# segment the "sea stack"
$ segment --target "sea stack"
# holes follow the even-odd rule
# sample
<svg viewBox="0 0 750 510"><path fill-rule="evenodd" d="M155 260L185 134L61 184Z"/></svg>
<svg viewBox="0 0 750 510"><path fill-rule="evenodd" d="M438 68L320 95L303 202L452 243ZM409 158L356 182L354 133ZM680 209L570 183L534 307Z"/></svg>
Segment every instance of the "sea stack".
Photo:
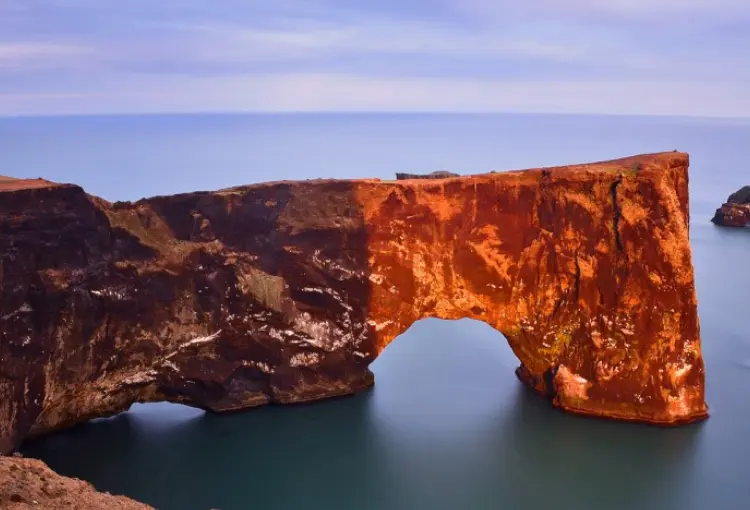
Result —
<svg viewBox="0 0 750 510"><path fill-rule="evenodd" d="M145 199L132 203L108 203L75 185L5 178L0 183L0 452L11 452L24 438L126 410L134 402L171 401L220 412L278 403L304 402L353 393L374 384L368 366L388 344L421 318L470 318L486 322L504 334L520 362L518 377L558 407L573 413L662 425L677 425L705 418L704 373L688 227L688 154L669 152L590 164L456 177L279 182Z"/></svg>
<svg viewBox="0 0 750 510"><path fill-rule="evenodd" d="M717 209L713 218L712 222L717 225L733 227L746 227L750 222L750 186L745 186L736 192L730 195L727 200L721 207Z"/></svg>

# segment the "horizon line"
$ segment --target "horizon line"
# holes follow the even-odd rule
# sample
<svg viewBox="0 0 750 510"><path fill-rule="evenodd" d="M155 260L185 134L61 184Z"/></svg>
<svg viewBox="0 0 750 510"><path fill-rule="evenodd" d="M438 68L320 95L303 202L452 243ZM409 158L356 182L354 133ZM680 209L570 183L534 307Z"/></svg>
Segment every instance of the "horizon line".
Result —
<svg viewBox="0 0 750 510"><path fill-rule="evenodd" d="M510 111L438 110L300 110L296 111L286 110L233 110L229 111L217 110L207 110L205 111L158 111L136 112L102 112L90 113L8 114L0 113L0 120L19 119L83 118L110 117L140 117L193 116L272 116L313 115L461 115L474 115L554 116L603 117L630 117L674 119L717 120L750 121L750 116L742 115L715 115L673 114L582 112Z"/></svg>

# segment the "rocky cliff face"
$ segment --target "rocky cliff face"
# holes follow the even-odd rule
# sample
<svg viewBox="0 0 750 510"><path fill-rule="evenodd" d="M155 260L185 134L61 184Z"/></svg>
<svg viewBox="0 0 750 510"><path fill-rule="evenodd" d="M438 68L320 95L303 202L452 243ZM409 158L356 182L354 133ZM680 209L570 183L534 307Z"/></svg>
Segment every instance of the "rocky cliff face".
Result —
<svg viewBox="0 0 750 510"><path fill-rule="evenodd" d="M744 227L750 224L750 186L745 186L728 197L727 202L722 205L716 212L712 220L713 223L723 226L740 227Z"/></svg>
<svg viewBox="0 0 750 510"><path fill-rule="evenodd" d="M0 451L10 451L25 437L122 411L136 401L174 401L218 412L276 403L302 402L356 392L374 383L368 366L389 343L418 319L468 317L487 322L504 334L521 363L517 372L521 379L569 412L659 424L687 423L705 417L704 375L688 230L688 156L677 152L637 157L596 164L439 179L280 182L113 204L87 194L79 186L7 179L0 182Z"/></svg>

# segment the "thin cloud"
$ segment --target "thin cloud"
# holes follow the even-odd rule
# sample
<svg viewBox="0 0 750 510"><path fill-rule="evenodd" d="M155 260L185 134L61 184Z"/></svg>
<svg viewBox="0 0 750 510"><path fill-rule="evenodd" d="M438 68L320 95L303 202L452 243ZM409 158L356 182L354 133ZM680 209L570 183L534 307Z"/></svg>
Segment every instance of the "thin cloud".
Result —
<svg viewBox="0 0 750 510"><path fill-rule="evenodd" d="M226 24L164 24L164 28L189 33L191 38L199 37L199 45L205 46L204 56L208 54L218 59L272 60L282 58L295 59L326 56L333 57L346 54L375 53L403 55L439 55L449 57L473 57L512 56L546 58L564 61L587 59L588 50L575 40L568 42L539 38L519 37L517 33L509 37L501 34L483 33L479 34L436 24L405 22L399 23L372 22L367 24L340 24L323 26L319 23L310 23L282 28L257 28Z"/></svg>
<svg viewBox="0 0 750 510"><path fill-rule="evenodd" d="M750 52L750 5L744 0L614 0L610 1L580 0L425 0L342 3L336 0L229 0L217 4L201 0L112 3L60 0L40 2L0 1L0 110L0 114L236 110L374 110L561 111L719 115L748 115L747 98L750 70L746 55Z"/></svg>
<svg viewBox="0 0 750 510"><path fill-rule="evenodd" d="M0 111L15 115L88 113L143 113L233 111L250 112L317 112L322 111L355 112L361 111L512 112L664 115L686 115L725 117L750 117L750 100L744 87L734 83L663 81L620 82L616 81L514 81L455 78L376 78L346 75L316 74L183 78L146 75L115 77L105 85L106 94L95 89L79 94L67 93L63 102L53 95L38 94L28 95L0 94Z"/></svg>
<svg viewBox="0 0 750 510"><path fill-rule="evenodd" d="M731 20L736 21L738 16L745 19L750 18L750 12L746 0L527 0L520 3L491 0L443 0L456 11L491 19L499 19L520 13L543 17L590 18L603 17L618 21L629 21L656 22L668 24L689 19L693 21L712 22Z"/></svg>
<svg viewBox="0 0 750 510"><path fill-rule="evenodd" d="M46 43L36 43L16 42L14 43L0 43L0 63L4 62L13 62L29 60L50 60L62 57L79 56L93 53L91 49L86 47L66 44Z"/></svg>

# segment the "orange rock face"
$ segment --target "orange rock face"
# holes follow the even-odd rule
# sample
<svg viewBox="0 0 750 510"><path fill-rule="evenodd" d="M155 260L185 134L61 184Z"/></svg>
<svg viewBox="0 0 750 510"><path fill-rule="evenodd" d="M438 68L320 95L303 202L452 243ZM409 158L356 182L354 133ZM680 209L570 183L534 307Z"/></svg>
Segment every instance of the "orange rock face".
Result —
<svg viewBox="0 0 750 510"><path fill-rule="evenodd" d="M427 317L480 319L502 332L520 361L519 378L569 412L666 425L685 423L705 418L704 375L688 229L688 155L674 152L586 165L430 179L281 182L112 204L84 193L79 187L31 180L29 185L5 179L0 189L0 450L9 451L24 437L127 409L132 402L168 400L217 411L318 399L354 392L373 384L368 366L392 340L416 321Z"/></svg>

